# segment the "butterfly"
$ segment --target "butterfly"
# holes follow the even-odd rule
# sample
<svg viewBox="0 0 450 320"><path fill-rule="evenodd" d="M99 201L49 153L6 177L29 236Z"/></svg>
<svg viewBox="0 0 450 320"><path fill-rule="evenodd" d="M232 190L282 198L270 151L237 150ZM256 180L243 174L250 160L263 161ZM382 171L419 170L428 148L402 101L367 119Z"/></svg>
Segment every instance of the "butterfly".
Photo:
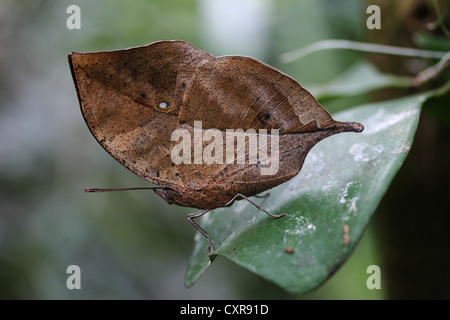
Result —
<svg viewBox="0 0 450 320"><path fill-rule="evenodd" d="M236 56L215 57L183 41L159 41L143 46L121 50L87 53L70 53L68 58L83 117L92 134L104 149L125 167L146 180L159 186L152 189L170 204L201 209L188 215L188 220L208 241L211 256L214 249L210 237L194 220L213 209L230 205L236 200L245 199L274 218L284 216L269 213L249 199L286 181L298 174L310 149L323 138L342 132L360 132L364 129L360 123L335 121L310 93L291 77L264 63L250 57ZM87 189L87 191L102 191L105 189Z"/></svg>

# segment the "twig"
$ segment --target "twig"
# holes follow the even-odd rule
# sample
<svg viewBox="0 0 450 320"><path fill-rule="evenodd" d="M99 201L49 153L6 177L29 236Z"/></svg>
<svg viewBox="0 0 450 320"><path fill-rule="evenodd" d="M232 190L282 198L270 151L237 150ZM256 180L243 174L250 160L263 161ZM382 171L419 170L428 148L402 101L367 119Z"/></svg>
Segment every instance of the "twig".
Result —
<svg viewBox="0 0 450 320"><path fill-rule="evenodd" d="M430 80L434 78L442 71L447 67L450 65L450 52L448 52L438 63L422 71L415 76L411 81L412 86L413 86L417 87Z"/></svg>
<svg viewBox="0 0 450 320"><path fill-rule="evenodd" d="M444 19L447 13L447 8L446 1L444 1L444 12L441 13L440 10L439 6L436 0L433 1L437 16L437 22L441 28L441 29L447 37L450 37L450 33L444 23Z"/></svg>
<svg viewBox="0 0 450 320"><path fill-rule="evenodd" d="M280 57L282 63L289 63L312 53L323 50L336 49L343 49L366 52L412 57L438 59L442 59L448 52L437 51L433 51L410 48L383 45L359 42L347 40L331 39L333 40L325 40L313 43L293 51L282 54Z"/></svg>

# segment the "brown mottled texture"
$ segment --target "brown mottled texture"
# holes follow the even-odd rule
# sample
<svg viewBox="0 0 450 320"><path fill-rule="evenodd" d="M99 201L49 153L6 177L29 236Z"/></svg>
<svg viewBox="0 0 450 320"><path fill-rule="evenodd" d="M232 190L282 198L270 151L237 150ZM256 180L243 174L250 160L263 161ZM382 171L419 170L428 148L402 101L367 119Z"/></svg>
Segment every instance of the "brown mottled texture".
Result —
<svg viewBox="0 0 450 320"><path fill-rule="evenodd" d="M289 76L255 59L237 56L214 57L182 41L162 41L139 47L114 51L90 53L73 53L68 56L83 115L88 126L95 138L114 158L139 176L166 189L156 192L170 203L202 209L212 209L226 205L237 194L252 196L278 185L294 177L300 170L308 152L317 142L333 134L348 131L360 132L364 128L357 123L335 121L324 108L320 106L313 96ZM225 139L226 129L267 129L269 134L271 129L279 129L279 171L273 175L261 175L260 163L186 164L173 164L171 156L172 149L177 142L171 141L172 132L178 128L184 128L193 135L194 121L202 121L202 129L219 129ZM203 142L203 150L208 143Z"/></svg>

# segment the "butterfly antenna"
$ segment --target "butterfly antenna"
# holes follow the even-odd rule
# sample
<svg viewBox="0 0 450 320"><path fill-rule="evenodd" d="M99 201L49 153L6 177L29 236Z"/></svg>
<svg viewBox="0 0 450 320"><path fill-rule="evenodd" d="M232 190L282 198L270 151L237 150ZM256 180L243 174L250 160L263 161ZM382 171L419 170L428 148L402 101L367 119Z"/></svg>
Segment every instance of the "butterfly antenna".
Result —
<svg viewBox="0 0 450 320"><path fill-rule="evenodd" d="M139 190L155 190L159 189L161 190L166 189L168 188L160 187L137 187L133 188L86 188L83 190L87 193L102 192L113 192L120 191Z"/></svg>

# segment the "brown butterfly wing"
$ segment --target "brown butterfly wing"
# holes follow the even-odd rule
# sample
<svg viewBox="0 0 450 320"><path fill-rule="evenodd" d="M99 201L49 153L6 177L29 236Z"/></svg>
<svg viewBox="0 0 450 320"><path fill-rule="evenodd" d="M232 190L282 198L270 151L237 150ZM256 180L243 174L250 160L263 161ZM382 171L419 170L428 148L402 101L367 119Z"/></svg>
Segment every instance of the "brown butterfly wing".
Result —
<svg viewBox="0 0 450 320"><path fill-rule="evenodd" d="M215 58L183 41L164 41L125 50L68 55L83 115L91 131L97 140L112 156L129 169L150 182L173 189L178 192L159 193L169 202L173 200L180 205L209 209L225 205L237 192L250 196L266 190L291 178L298 172L309 149L319 140L334 133L345 131L360 131L361 125L335 122L316 100L294 80L273 68L253 59L235 56ZM280 161L278 173L270 176L261 176L259 165L226 163L220 164L173 164L171 154L174 143L170 138L175 129L184 128L192 134L195 120L201 120L203 129L216 128L224 134L226 129L280 129Z"/></svg>
<svg viewBox="0 0 450 320"><path fill-rule="evenodd" d="M180 122L192 126L194 121L202 120L203 129L214 128L222 130L231 129L279 129L279 171L272 175L261 175L260 165L252 164L225 163L221 166L216 166L215 171L206 175L205 194L216 199L216 203L226 204L237 192L249 196L257 194L289 180L299 172L309 150L320 140L333 134L345 131L362 131L361 124L336 122L330 115L316 100L313 96L290 77L271 67L252 58L233 56L214 58L199 66L186 93L180 115Z"/></svg>
<svg viewBox="0 0 450 320"><path fill-rule="evenodd" d="M183 190L182 172L179 167L174 166L171 160L171 134L178 124L178 118L185 92L198 65L203 61L207 61L213 57L185 42L179 41L162 41L145 46L115 51L91 53L73 53L68 56L83 116L89 128L96 139L111 155L127 168L150 182L177 190Z"/></svg>

